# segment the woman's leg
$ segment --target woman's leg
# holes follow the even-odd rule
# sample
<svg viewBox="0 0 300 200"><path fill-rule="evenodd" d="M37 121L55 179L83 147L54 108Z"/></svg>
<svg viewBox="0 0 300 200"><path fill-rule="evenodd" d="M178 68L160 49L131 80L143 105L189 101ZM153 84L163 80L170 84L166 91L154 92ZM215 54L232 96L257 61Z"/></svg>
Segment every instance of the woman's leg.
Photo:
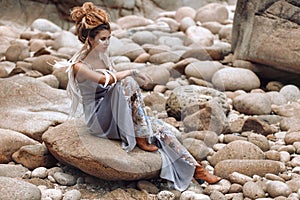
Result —
<svg viewBox="0 0 300 200"><path fill-rule="evenodd" d="M182 159L186 163L191 166L195 166L195 172L193 172L196 179L201 179L206 181L209 183L214 183L219 182L220 178L210 173L202 167L186 149L177 139L174 134L167 129L163 124L161 120L154 120L153 119L151 123L149 118L148 118L144 109L145 106L142 98L139 86L133 78L129 77L122 80L123 89L125 96L132 111L132 115L134 123L137 141L137 145L141 148L148 151L156 151L158 148L154 145L148 143L146 139L154 136L159 142L158 146L163 144L167 149L171 150L173 155L175 154L177 158Z"/></svg>
<svg viewBox="0 0 300 200"><path fill-rule="evenodd" d="M165 151L165 153L170 155L175 163L177 159L181 159L186 163L190 165L195 166L194 177L196 179L200 179L205 181L211 184L214 183L218 182L221 178L218 177L210 173L202 167L202 165L197 161L195 159L183 145L178 141L176 137L164 124L161 120L157 119L154 119L150 122L152 123L152 127L154 134L155 137L160 146L165 146L161 148ZM176 155L175 157L173 156Z"/></svg>
<svg viewBox="0 0 300 200"><path fill-rule="evenodd" d="M122 83L124 93L129 105L132 112L132 118L134 123L134 127L136 136L137 145L144 150L149 151L155 151L158 149L155 145L151 144L149 144L148 140L153 134L150 121L146 114L146 112L144 108L145 107L139 86L135 80L131 77L128 77L124 79L123 78Z"/></svg>
<svg viewBox="0 0 300 200"><path fill-rule="evenodd" d="M195 159L189 152L179 141L176 137L173 132L168 129L162 120L153 118L151 121L153 132L155 137L161 145L168 147L173 153L177 155L177 157L184 160L191 165L198 166L199 164Z"/></svg>

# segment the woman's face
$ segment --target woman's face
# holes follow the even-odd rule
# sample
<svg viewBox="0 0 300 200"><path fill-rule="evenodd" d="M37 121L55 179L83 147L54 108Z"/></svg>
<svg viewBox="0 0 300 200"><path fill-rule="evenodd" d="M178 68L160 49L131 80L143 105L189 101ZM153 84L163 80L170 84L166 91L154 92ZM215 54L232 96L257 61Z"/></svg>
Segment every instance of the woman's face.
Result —
<svg viewBox="0 0 300 200"><path fill-rule="evenodd" d="M91 42L92 48L95 49L96 49L101 52L105 52L107 49L109 45L111 35L110 31L106 30L101 30Z"/></svg>

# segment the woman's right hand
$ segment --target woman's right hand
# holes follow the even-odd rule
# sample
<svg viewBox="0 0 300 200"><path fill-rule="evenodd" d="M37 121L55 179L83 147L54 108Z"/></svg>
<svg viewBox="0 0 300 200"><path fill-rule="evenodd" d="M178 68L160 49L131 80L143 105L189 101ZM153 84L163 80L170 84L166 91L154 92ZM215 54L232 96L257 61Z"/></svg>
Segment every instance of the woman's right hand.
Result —
<svg viewBox="0 0 300 200"><path fill-rule="evenodd" d="M133 71L132 69L132 75L135 80L143 86L144 85L146 85L152 82L153 81L151 77L148 75L143 73L139 70L138 69L134 69Z"/></svg>

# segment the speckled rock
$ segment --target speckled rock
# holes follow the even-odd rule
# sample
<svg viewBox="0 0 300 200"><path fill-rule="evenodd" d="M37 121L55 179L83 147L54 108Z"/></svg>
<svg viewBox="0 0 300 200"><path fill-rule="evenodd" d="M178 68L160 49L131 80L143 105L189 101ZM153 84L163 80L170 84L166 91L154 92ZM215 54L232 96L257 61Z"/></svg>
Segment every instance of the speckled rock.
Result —
<svg viewBox="0 0 300 200"><path fill-rule="evenodd" d="M263 189L260 185L255 182L250 181L246 183L245 183L243 187L243 192L244 196L249 198L252 199L264 198L265 197L265 193Z"/></svg>
<svg viewBox="0 0 300 200"><path fill-rule="evenodd" d="M264 152L269 150L270 149L270 145L268 139L264 136L259 134L251 133L248 137L248 141L254 144L259 147L263 152L264 150Z"/></svg>
<svg viewBox="0 0 300 200"><path fill-rule="evenodd" d="M284 171L286 169L285 168L284 164L278 161L266 160L247 160L231 159L229 160L225 160L218 162L214 169L214 173L219 176L223 178L227 179L230 174L234 172L238 172L245 175L250 176L256 175L263 176L268 173L279 174L279 173Z"/></svg>
<svg viewBox="0 0 300 200"><path fill-rule="evenodd" d="M198 104L207 102L208 101L213 99L217 101L221 106L225 114L226 113L227 113L229 107L226 101L226 96L222 93L214 89L200 86L192 85L187 85L189 86L184 86L178 87L172 91L172 92L167 100L166 105L166 109L168 113L169 116L172 116L179 120L183 119L182 118L182 115L185 116L185 114L181 112L188 107L198 106Z"/></svg>
<svg viewBox="0 0 300 200"><path fill-rule="evenodd" d="M40 200L41 198L41 193L37 186L34 185L25 181L12 178L4 177L0 177L0 186L1 184L0 193L0 199L3 200L13 200L11 199L26 200L30 199L33 200Z"/></svg>
<svg viewBox="0 0 300 200"><path fill-rule="evenodd" d="M214 154L209 161L214 166L218 163L223 160L234 159L255 159L257 160L266 158L265 157L263 151L257 146L252 143L245 141L241 140L237 140L232 142L231 142Z"/></svg>
<svg viewBox="0 0 300 200"><path fill-rule="evenodd" d="M21 165L14 165L4 164L0 164L0 177L7 177L16 178L20 178L24 176L28 170L27 168Z"/></svg>

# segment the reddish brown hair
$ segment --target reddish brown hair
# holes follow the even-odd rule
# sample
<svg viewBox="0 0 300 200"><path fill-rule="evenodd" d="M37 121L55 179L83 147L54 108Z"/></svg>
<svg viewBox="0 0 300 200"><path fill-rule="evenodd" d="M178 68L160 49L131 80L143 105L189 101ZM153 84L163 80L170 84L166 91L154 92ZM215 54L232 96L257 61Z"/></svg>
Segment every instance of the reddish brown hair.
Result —
<svg viewBox="0 0 300 200"><path fill-rule="evenodd" d="M109 16L106 11L96 6L91 2L86 2L80 7L74 7L71 12L71 17L74 22L75 22L76 28L76 34L78 35L78 39L82 42L84 43L86 41L87 37L91 37L94 38L100 30L101 30L105 29L110 31Z"/></svg>

